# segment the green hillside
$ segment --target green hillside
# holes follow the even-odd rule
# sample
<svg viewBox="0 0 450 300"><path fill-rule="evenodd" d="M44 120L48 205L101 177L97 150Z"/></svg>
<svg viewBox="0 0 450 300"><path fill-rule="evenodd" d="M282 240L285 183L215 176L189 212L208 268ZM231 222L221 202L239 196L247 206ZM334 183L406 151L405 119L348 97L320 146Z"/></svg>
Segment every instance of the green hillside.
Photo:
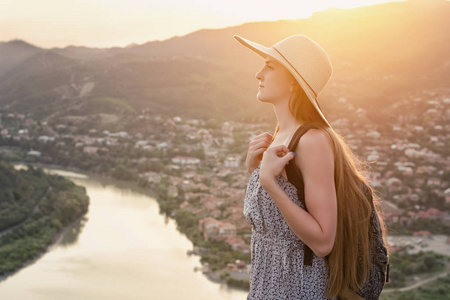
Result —
<svg viewBox="0 0 450 300"><path fill-rule="evenodd" d="M0 76L0 108L23 113L29 113L36 119L45 119L55 114L59 116L92 114L101 111L118 115L146 110L156 115L174 116L181 115L185 118L214 118L221 121L267 122L272 120L272 107L261 104L256 98L258 83L254 76L262 64L261 58L238 44L232 37L237 34L267 46L294 34L304 34L316 41L328 52L333 65L333 74L328 85L318 97L326 114L332 122L340 117L335 114L339 97L345 97L353 105L371 110L374 122L382 124L394 114L387 116L394 106L406 93L448 86L449 35L445 29L450 25L450 1L417 1L394 2L349 9L329 9L313 14L310 18L264 22L255 22L219 29L200 30L183 36L161 41L154 41L127 48L96 49L84 48L45 49L24 47L16 42L0 44L0 66L10 59L8 53L22 53ZM121 99L112 101L103 99Z"/></svg>
<svg viewBox="0 0 450 300"><path fill-rule="evenodd" d="M89 199L84 188L77 185L61 176L45 174L42 169L29 166L27 170L15 170L13 166L4 162L0 162L0 276L5 275L18 269L27 261L35 258L46 251L47 247L53 242L56 235L66 226L74 222L88 211Z"/></svg>

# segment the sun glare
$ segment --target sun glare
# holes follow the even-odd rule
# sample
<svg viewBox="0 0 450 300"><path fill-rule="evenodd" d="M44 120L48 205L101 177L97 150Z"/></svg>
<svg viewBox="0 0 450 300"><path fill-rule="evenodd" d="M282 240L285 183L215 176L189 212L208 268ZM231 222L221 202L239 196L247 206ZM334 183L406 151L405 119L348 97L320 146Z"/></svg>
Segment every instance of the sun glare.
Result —
<svg viewBox="0 0 450 300"><path fill-rule="evenodd" d="M162 40L170 38L176 35L180 36L204 28L210 29L227 27L242 24L247 22L268 21L287 19L309 18L314 12L325 10L332 7L343 9L376 4L393 1L379 0L319 0L307 2L303 1L281 0L269 5L264 5L258 0L229 0L225 3L206 0L164 0L149 1L143 0L81 0L74 2L70 2L55 0L41 0L38 5L34 0L17 1L13 0L4 0L4 7L8 7L0 15L0 24L3 29L1 33L0 40L22 39L41 47L59 47L71 44L98 47L125 46L131 43L142 43L153 40Z"/></svg>

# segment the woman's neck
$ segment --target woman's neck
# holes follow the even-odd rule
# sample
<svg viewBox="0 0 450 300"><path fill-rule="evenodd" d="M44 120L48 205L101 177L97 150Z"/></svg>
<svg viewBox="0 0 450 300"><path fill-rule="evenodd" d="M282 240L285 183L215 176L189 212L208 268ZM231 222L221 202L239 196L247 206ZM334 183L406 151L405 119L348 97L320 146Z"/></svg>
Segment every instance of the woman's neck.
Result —
<svg viewBox="0 0 450 300"><path fill-rule="evenodd" d="M296 119L292 115L287 104L288 103L279 103L278 105L274 105L274 110L277 117L279 129L278 132L282 135L289 135L289 134L293 129L294 128L298 128L301 124L302 126L303 122L301 122Z"/></svg>

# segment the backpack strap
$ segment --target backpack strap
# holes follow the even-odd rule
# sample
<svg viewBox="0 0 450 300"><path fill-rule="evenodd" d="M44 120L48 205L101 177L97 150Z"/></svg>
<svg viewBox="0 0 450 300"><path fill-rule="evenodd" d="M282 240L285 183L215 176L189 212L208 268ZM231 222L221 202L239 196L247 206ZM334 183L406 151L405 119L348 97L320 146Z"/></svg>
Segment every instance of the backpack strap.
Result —
<svg viewBox="0 0 450 300"><path fill-rule="evenodd" d="M365 183L364 185L364 191L367 198L370 199L370 203L373 211L370 223L372 227L373 225L375 221L376 224L380 224L378 220L374 221L373 218L374 218L378 219L379 217L377 214L373 198L373 195L371 189ZM390 262L389 261L389 254L387 257L387 262L385 270L384 269L385 274L385 278L384 282L390 282L389 273ZM370 234L372 234L372 228L371 229Z"/></svg>
<svg viewBox="0 0 450 300"><path fill-rule="evenodd" d="M288 179L297 189L297 193L299 201L304 205L305 211L308 211L306 205L304 191L304 186L303 177L299 168L297 168L294 159L290 160L285 168ZM297 146L300 139L310 128L318 128L311 124L307 124L305 123L298 128L294 134L292 138L288 147L290 152L295 152ZM312 265L313 253L309 246L304 243L304 265Z"/></svg>

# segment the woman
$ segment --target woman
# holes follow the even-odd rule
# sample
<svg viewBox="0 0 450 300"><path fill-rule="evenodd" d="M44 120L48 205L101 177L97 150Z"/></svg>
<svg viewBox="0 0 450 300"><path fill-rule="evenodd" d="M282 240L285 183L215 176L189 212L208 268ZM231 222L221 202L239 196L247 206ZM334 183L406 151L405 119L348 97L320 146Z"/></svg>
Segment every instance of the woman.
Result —
<svg viewBox="0 0 450 300"><path fill-rule="evenodd" d="M239 42L264 58L266 64L256 75L259 85L258 100L273 105L278 122L274 135L266 133L256 136L250 143L245 166L251 175L245 198L244 215L252 226L252 269L250 289L247 299L362 299L354 291L359 291L366 280L370 270L369 256L370 250L369 223L361 221L370 219L373 207L365 197L361 182L368 183L364 176L364 164L356 158L341 136L333 130L320 108L317 97L331 77L332 67L327 54L316 42L303 35L293 35L268 48L238 36L233 36ZM303 174L305 206L296 198L296 189L288 180L285 169L286 163L294 163ZM287 146L294 133L302 125L313 126L301 138L294 152L290 152ZM303 264L305 243L313 252L312 266Z"/></svg>

